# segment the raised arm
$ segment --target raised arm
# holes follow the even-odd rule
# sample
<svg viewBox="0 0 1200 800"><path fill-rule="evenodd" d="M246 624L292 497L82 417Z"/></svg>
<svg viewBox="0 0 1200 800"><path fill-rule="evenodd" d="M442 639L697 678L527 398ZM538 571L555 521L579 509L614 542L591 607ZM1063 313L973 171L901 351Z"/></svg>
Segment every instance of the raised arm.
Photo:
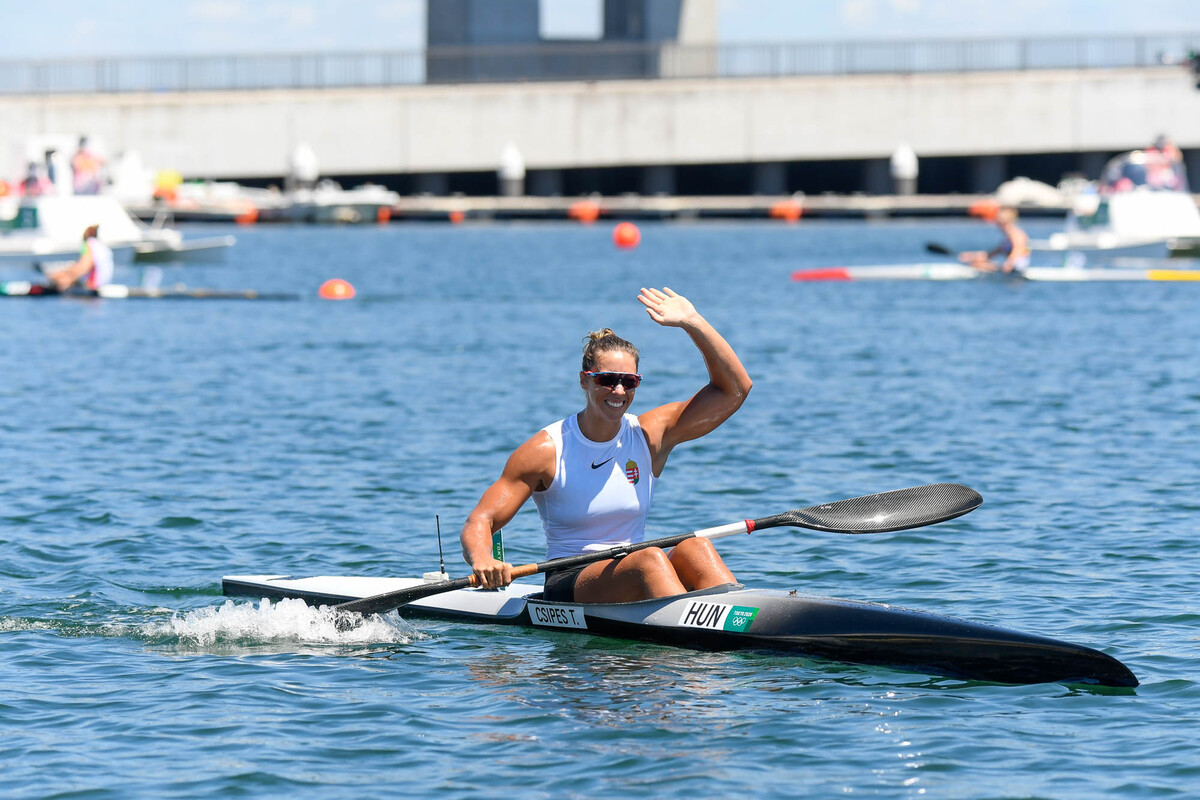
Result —
<svg viewBox="0 0 1200 800"><path fill-rule="evenodd" d="M510 521L536 490L545 489L554 476L555 448L549 434L540 431L510 455L499 479L488 488L468 517L460 535L464 558L483 588L497 588L512 582L511 565L493 558L491 535Z"/></svg>
<svg viewBox="0 0 1200 800"><path fill-rule="evenodd" d="M686 331L702 355L709 375L709 383L687 401L666 404L643 414L639 419L650 445L654 474L660 475L671 451L677 444L701 437L718 427L741 406L752 386L752 381L731 346L695 308L686 298L665 287L661 290L643 288L639 297L652 320L661 325L681 328Z"/></svg>

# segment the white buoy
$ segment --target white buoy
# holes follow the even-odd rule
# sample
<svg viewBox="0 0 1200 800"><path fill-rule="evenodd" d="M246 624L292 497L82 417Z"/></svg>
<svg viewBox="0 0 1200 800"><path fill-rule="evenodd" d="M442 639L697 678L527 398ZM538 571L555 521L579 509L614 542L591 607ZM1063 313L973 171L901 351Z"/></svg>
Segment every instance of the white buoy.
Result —
<svg viewBox="0 0 1200 800"><path fill-rule="evenodd" d="M500 193L503 196L520 196L524 194L524 181L526 172L524 159L518 148L511 141L501 150L500 163L497 173Z"/></svg>
<svg viewBox="0 0 1200 800"><path fill-rule="evenodd" d="M300 143L292 152L289 159L289 170L286 181L288 189L309 189L314 186L319 176L319 169L316 155L312 148L306 143Z"/></svg>
<svg viewBox="0 0 1200 800"><path fill-rule="evenodd" d="M890 168L895 194L900 195L915 195L919 168L917 156L911 147L907 143L901 142L891 155Z"/></svg>

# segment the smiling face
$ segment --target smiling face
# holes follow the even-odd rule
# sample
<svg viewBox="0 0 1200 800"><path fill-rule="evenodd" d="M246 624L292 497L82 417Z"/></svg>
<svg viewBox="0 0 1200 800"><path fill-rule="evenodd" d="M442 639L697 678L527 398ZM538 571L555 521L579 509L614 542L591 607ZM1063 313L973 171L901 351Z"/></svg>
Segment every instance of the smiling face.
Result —
<svg viewBox="0 0 1200 800"><path fill-rule="evenodd" d="M611 388L596 385L595 381L583 372L580 372L580 383L587 398L587 411L606 421L618 422L627 411L633 400L636 389L627 389L619 384ZM608 350L597 353L593 372L604 372L637 373L637 362L633 355L627 352L618 350Z"/></svg>

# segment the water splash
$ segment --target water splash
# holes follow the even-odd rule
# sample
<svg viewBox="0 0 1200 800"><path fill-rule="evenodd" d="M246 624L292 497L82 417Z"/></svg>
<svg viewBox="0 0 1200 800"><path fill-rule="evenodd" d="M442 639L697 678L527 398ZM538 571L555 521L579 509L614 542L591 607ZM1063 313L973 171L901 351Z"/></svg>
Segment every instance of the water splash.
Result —
<svg viewBox="0 0 1200 800"><path fill-rule="evenodd" d="M145 624L143 634L160 644L174 644L181 648L203 650L265 645L326 645L405 644L422 637L420 633L396 616L353 618L353 624L347 624L346 615L335 613L331 607L313 607L298 599L284 599L274 603L264 598L257 607L252 603L236 603L230 599L217 608L205 608L174 615L168 620Z"/></svg>

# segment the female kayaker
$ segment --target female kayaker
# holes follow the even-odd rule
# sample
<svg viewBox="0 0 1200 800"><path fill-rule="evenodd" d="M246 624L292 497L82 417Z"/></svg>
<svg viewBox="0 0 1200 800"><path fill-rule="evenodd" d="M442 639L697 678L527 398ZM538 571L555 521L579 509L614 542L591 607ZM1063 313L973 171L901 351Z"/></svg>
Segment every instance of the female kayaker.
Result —
<svg viewBox="0 0 1200 800"><path fill-rule="evenodd" d="M638 298L654 323L686 331L704 358L710 382L689 400L662 405L638 416L628 413L640 381L638 349L606 328L587 336L578 380L587 401L581 411L536 433L509 456L499 479L487 489L465 523L461 535L464 555L481 587L496 588L512 582L511 565L493 558L490 536L509 522L530 497L534 497L547 539L548 559L642 541L655 483L675 445L704 436L730 417L742 404L753 383L732 348L686 298L672 291L643 288ZM546 576L546 599L583 602L625 602L673 595L736 581L708 538L693 538L675 547L669 555L656 547Z"/></svg>
<svg viewBox="0 0 1200 800"><path fill-rule="evenodd" d="M98 239L98 225L91 225L83 232L80 258L69 266L57 271L47 274L59 291L65 291L82 278L89 289L98 289L112 282L113 276L113 254L110 248Z"/></svg>

